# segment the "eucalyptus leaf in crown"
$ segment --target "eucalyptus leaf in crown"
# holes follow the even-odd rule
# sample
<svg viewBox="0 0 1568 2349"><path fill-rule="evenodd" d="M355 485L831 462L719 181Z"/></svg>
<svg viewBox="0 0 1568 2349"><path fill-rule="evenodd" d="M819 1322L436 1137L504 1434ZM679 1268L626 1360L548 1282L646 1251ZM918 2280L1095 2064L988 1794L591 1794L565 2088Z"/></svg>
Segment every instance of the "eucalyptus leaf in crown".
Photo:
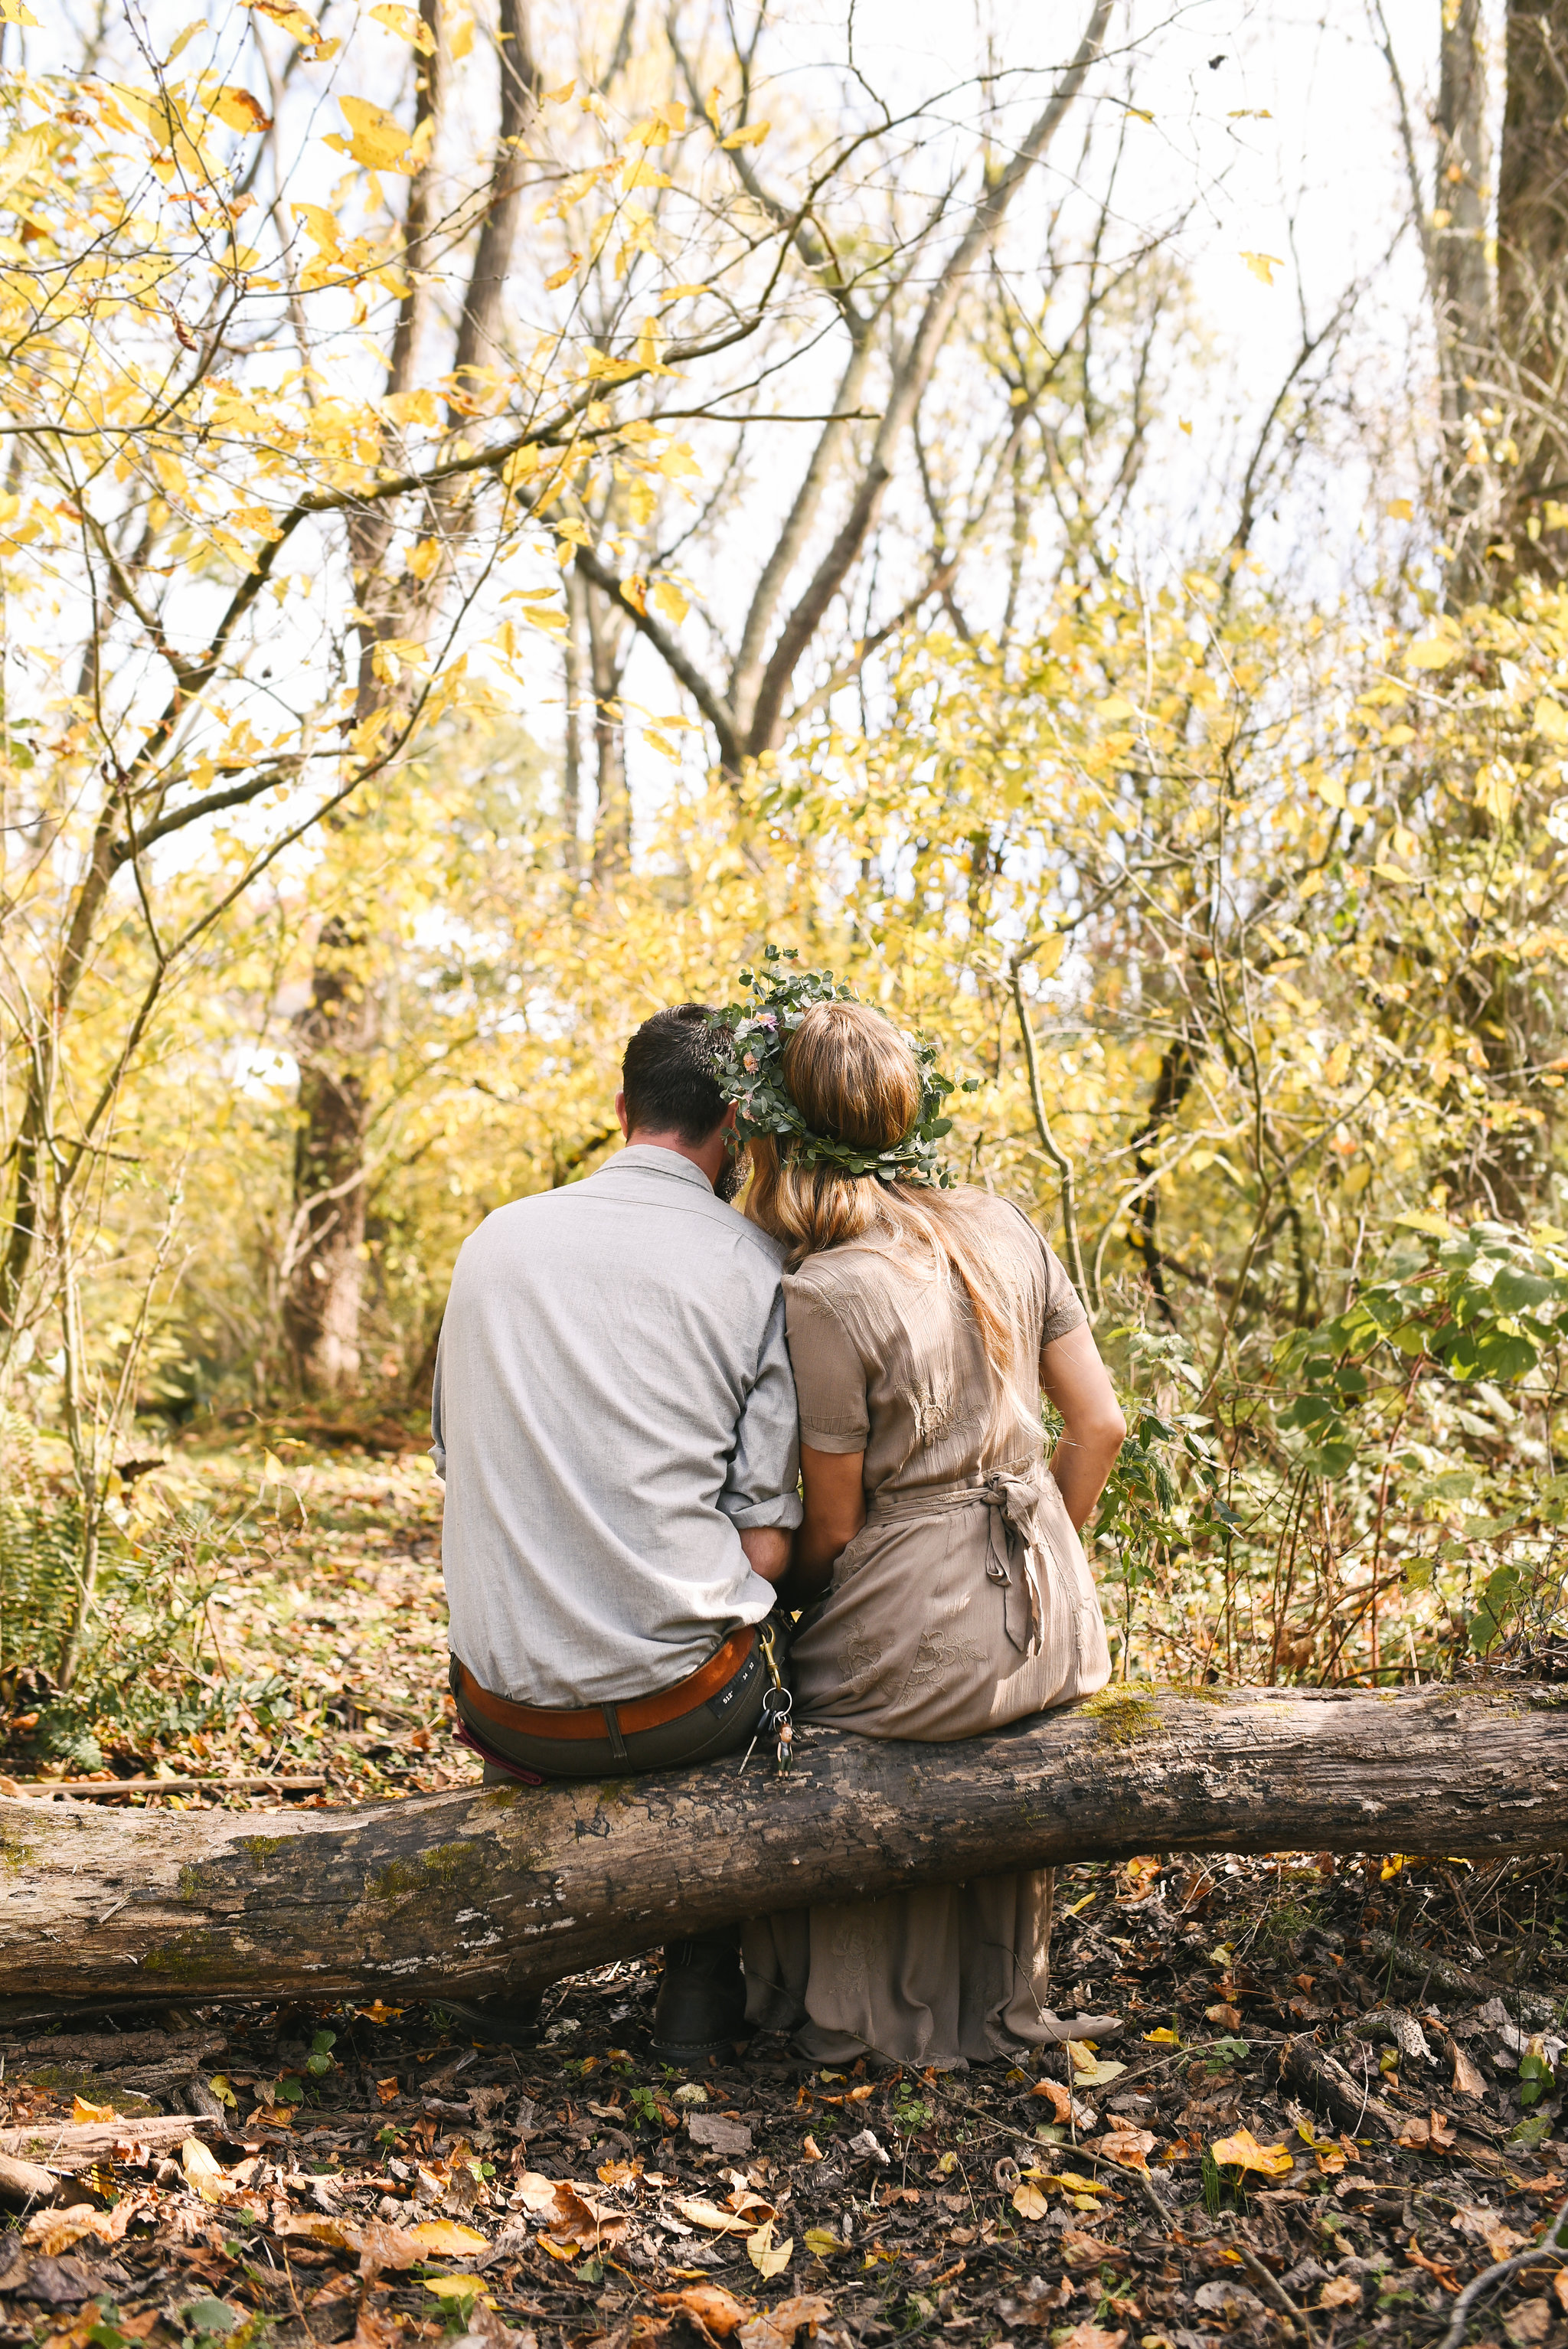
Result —
<svg viewBox="0 0 1568 2349"><path fill-rule="evenodd" d="M796 1164L828 1164L853 1175L951 1188L953 1176L937 1164L938 1143L952 1129L952 1120L942 1113L944 1100L955 1087L935 1069L935 1048L918 1036L908 1039L921 1071L922 1090L917 1118L898 1144L875 1154L810 1129L789 1093L782 1072L785 1051L806 1013L820 1003L854 999L851 988L835 981L831 973L793 968L798 953L769 945L764 948L761 968L738 973L750 999L723 1009L717 1017L729 1031L728 1065L718 1071L720 1091L737 1108L736 1133L741 1142L769 1133L789 1145L787 1154Z"/></svg>

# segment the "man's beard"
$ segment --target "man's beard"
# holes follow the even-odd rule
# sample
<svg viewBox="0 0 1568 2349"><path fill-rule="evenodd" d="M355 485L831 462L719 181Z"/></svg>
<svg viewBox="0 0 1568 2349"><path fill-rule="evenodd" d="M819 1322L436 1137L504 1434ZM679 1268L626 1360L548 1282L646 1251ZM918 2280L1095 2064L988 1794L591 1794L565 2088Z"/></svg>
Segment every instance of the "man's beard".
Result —
<svg viewBox="0 0 1568 2349"><path fill-rule="evenodd" d="M744 1151L727 1151L714 1185L715 1194L720 1202L728 1204L733 1202L744 1185L748 1170L748 1163Z"/></svg>

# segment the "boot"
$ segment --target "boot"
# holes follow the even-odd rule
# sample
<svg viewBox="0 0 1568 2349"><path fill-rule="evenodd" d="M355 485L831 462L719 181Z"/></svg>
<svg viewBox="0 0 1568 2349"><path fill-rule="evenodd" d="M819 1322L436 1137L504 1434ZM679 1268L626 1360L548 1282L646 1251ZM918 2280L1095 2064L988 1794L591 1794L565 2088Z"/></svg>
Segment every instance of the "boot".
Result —
<svg viewBox="0 0 1568 2349"><path fill-rule="evenodd" d="M662 2061L675 2064L689 2064L733 2055L736 2042L747 2036L745 1978L738 1959L738 1928L732 1927L665 1946L665 1963L655 2014L651 2051Z"/></svg>

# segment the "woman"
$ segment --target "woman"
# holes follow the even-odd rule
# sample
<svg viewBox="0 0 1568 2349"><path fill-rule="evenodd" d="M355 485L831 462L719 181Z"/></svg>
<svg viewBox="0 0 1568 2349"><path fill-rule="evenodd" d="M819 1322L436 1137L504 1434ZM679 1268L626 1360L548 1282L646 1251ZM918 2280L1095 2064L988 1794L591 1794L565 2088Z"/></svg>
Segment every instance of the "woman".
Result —
<svg viewBox="0 0 1568 2349"><path fill-rule="evenodd" d="M799 1403L804 1514L788 1598L810 1606L790 1654L798 1718L874 1736L938 1741L970 1736L1098 1690L1110 1673L1104 1626L1078 1533L1096 1504L1126 1428L1065 1269L1018 1209L975 1187L944 1192L930 1181L943 1085L882 1014L841 996L801 1008L807 975L781 1011L738 1026L738 1130L750 1137L753 1175L745 1211L789 1248L786 1322ZM848 1905L780 1912L743 1929L750 2023L787 2031L812 2061L847 2061L865 2052L919 2065L998 2057L1066 2035L1046 2004L1052 1878L1037 1870ZM1039 1421L1042 1387L1066 1424L1047 1470Z"/></svg>

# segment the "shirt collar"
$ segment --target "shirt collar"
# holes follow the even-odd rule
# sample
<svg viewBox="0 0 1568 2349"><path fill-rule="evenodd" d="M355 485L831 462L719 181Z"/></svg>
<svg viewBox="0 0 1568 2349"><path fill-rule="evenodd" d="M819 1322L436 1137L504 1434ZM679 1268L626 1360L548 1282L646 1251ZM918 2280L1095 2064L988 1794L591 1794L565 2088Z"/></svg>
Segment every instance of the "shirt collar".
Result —
<svg viewBox="0 0 1568 2349"><path fill-rule="evenodd" d="M694 1185L711 1196L715 1196L712 1185L700 1168L678 1153L658 1145L627 1145L598 1172L607 1174L621 1167L665 1176Z"/></svg>

